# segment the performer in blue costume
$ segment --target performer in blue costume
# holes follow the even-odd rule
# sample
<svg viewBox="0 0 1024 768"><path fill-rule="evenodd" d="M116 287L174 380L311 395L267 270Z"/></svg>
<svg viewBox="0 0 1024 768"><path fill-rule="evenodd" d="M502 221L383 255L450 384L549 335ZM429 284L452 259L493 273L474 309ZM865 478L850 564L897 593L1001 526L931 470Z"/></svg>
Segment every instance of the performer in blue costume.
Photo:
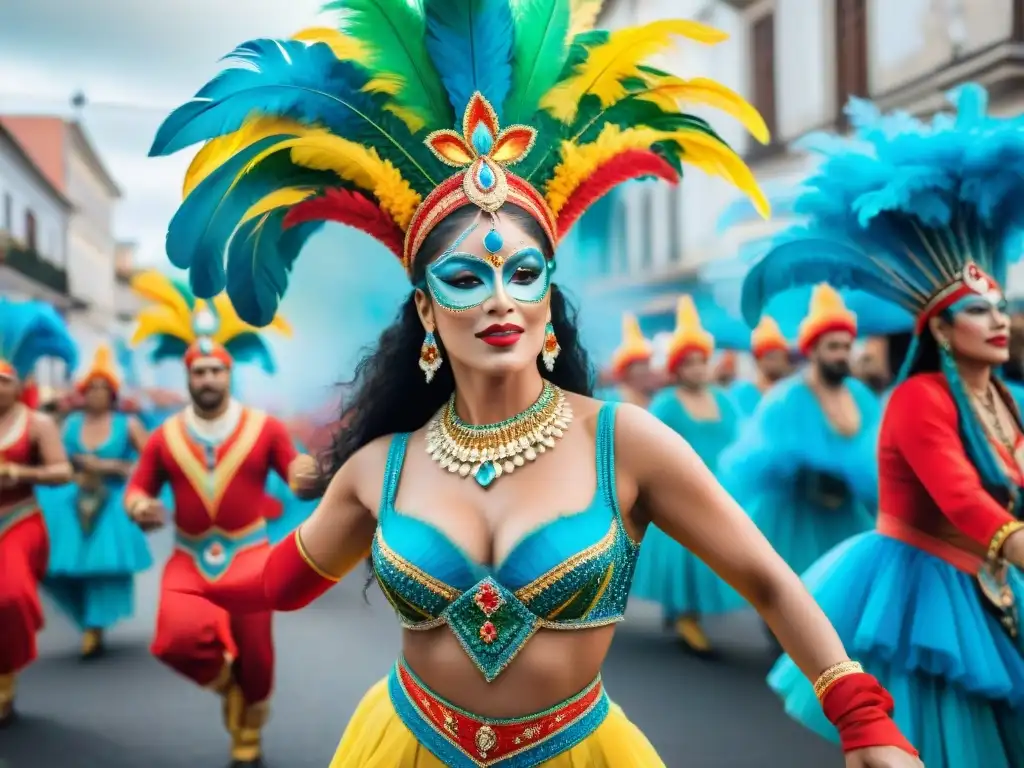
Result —
<svg viewBox="0 0 1024 768"><path fill-rule="evenodd" d="M986 92L969 84L952 95L957 115L941 114L925 125L904 115L882 116L871 103L855 101L848 110L856 135L849 141L827 137L818 148L826 157L801 204L807 227L786 233L781 243L751 275L743 296L749 318L783 282L829 278L899 303L917 315L914 339L886 411L879 439L880 511L876 530L842 543L808 571L805 580L855 658L887 685L895 700L895 719L919 748L927 768L1018 768L1024 764L1024 649L1019 605L1024 593L1024 525L1021 518L1024 442L1019 413L995 373L1008 360L1006 303L998 284L1021 251L1013 245L1024 223L1024 120L988 117ZM815 694L790 659L783 656L768 678L791 716L834 741L835 730L817 716Z"/></svg>
<svg viewBox="0 0 1024 768"><path fill-rule="evenodd" d="M720 469L724 484L733 492L780 555L798 574L838 543L873 526L877 494L875 446L880 409L877 398L864 385L849 376L851 347L857 331L857 321L834 289L824 284L816 286L808 313L799 330L798 347L809 363L805 371L778 384L763 398L735 443L721 455Z"/></svg>
<svg viewBox="0 0 1024 768"><path fill-rule="evenodd" d="M109 348L101 347L75 388L84 400L84 408L69 415L63 425L64 446L75 469L74 482L38 494L50 535L50 561L45 587L58 605L82 631L81 658L92 659L102 654L104 633L121 620L130 617L134 610L134 576L153 564L145 536L124 511L124 493L127 476L147 436L138 420L117 410L120 381L114 369Z"/></svg>
<svg viewBox="0 0 1024 768"><path fill-rule="evenodd" d="M666 370L675 378L677 385L654 396L649 410L686 440L712 471L716 471L719 454L736 438L738 415L734 404L722 388L710 385L709 362L714 351L714 338L703 327L691 296L682 296L678 303L676 328L668 351ZM631 595L636 598L657 602L661 605L666 622L674 627L676 634L688 650L700 654L708 654L712 648L700 624L700 617L732 611L745 605L741 597L696 556L653 524L648 529L637 564Z"/></svg>
<svg viewBox="0 0 1024 768"><path fill-rule="evenodd" d="M655 388L655 379L650 364L654 349L643 334L636 316L631 313L624 313L622 319L622 340L620 346L614 352L608 368L607 378L614 386L614 390L607 393L609 400L630 403L647 409Z"/></svg>
<svg viewBox="0 0 1024 768"><path fill-rule="evenodd" d="M765 315L751 333L750 345L757 369L754 381L743 379L736 381L730 388L730 393L741 417L746 418L750 417L766 392L777 383L791 374L793 370L790 345L775 320Z"/></svg>

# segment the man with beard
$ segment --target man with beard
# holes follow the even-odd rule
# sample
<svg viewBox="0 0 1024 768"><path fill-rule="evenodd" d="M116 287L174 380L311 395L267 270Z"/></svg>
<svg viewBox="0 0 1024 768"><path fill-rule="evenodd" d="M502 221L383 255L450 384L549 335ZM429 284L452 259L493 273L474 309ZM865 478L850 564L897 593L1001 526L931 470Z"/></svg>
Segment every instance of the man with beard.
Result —
<svg viewBox="0 0 1024 768"><path fill-rule="evenodd" d="M741 417L749 417L766 392L779 381L792 374L793 368L790 345L775 320L765 314L751 334L751 352L756 362L757 370L754 381L738 380L729 389Z"/></svg>
<svg viewBox="0 0 1024 768"><path fill-rule="evenodd" d="M826 285L818 285L813 292L809 312L799 330L798 347L809 363L804 372L779 383L764 396L733 446L722 454L719 465L723 480L791 568L799 574L836 544L873 526L877 497L877 467L875 448L880 408L877 396L850 375L850 356L857 329L856 318L845 306L838 292Z"/></svg>
<svg viewBox="0 0 1024 768"><path fill-rule="evenodd" d="M277 472L294 489L311 486L317 472L312 458L298 454L284 425L266 414L243 406L230 395L233 359L223 346L205 337L193 342L185 356L191 405L165 422L149 437L127 489L126 504L129 515L146 530L164 525L167 515L158 498L164 482L170 485L175 513L175 549L164 569L152 654L174 670L222 696L225 724L232 741L231 755L233 768L262 766L260 738L273 681L274 653L270 613L229 614L202 597L210 585L252 568L260 569L268 549L266 485L269 471Z"/></svg>

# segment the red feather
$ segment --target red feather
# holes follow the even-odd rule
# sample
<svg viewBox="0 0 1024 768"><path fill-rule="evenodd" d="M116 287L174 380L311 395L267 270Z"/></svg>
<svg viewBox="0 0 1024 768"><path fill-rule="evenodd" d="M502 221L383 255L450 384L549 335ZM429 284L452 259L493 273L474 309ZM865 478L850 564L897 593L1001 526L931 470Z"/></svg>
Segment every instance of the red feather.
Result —
<svg viewBox="0 0 1024 768"><path fill-rule="evenodd" d="M374 202L362 194L341 188L326 189L323 194L296 204L287 214L284 221L285 228L312 221L331 221L341 223L364 232L381 242L401 259L405 235L391 217Z"/></svg>
<svg viewBox="0 0 1024 768"><path fill-rule="evenodd" d="M671 183L677 183L680 179L678 173L668 162L651 150L631 149L622 152L604 163L571 194L558 214L557 229L560 239L566 234L587 209L615 187L627 181L643 177L652 176L660 178Z"/></svg>

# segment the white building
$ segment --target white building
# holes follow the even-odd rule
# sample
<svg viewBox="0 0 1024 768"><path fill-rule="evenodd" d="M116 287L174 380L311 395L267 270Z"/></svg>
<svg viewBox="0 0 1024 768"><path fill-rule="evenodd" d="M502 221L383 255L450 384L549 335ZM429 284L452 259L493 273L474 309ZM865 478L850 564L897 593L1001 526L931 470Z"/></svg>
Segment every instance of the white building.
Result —
<svg viewBox="0 0 1024 768"><path fill-rule="evenodd" d="M669 70L684 77L709 76L744 95L763 115L774 137L767 147L756 145L730 117L701 110L737 152L745 157L764 186L784 189L805 177L811 168L809 157L791 148L793 141L814 130L835 130L843 127L842 107L851 95L868 96L885 109L903 109L924 115L944 107L944 92L964 81L979 82L990 89L990 111L1001 115L1024 112L1024 0L650 0L608 0L600 25L611 28L663 18L692 18L729 33L730 39L713 47L682 41L665 61ZM688 173L679 191L652 184L633 184L624 191L618 236L625 245L629 280L664 281L714 258L733 255L741 243L769 233L774 225L754 222L720 233L715 226L720 214L739 195L725 183L696 171Z"/></svg>
<svg viewBox="0 0 1024 768"><path fill-rule="evenodd" d="M113 232L114 208L121 194L78 122L50 116L4 116L3 123L15 136L47 177L75 206L67 229L68 277L71 295L81 302L69 318L72 331L79 343L83 359L88 360L98 345L106 340L117 319L115 254L116 242Z"/></svg>
<svg viewBox="0 0 1024 768"><path fill-rule="evenodd" d="M65 312L72 307L67 269L67 253L66 234L72 206L69 200L45 175L14 136L0 122L0 296L18 299L36 299L47 302ZM54 361L44 361L36 372L39 383L45 386L60 386L65 376L64 366Z"/></svg>

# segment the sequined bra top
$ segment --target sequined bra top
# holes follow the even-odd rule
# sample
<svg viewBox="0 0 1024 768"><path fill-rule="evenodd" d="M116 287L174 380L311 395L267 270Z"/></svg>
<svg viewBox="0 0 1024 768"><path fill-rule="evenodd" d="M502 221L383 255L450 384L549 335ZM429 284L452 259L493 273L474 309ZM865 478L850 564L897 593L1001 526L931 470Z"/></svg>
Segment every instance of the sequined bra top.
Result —
<svg viewBox="0 0 1024 768"><path fill-rule="evenodd" d="M618 504L615 485L614 438L614 405L606 402L599 411L596 444L597 486L593 500L584 510L555 518L530 531L496 567L480 565L432 524L396 511L394 504L409 434L395 435L387 459L378 526L370 554L378 582L406 629L427 630L446 624L488 681L495 680L538 629L575 630L622 621L639 547L626 533Z"/></svg>

